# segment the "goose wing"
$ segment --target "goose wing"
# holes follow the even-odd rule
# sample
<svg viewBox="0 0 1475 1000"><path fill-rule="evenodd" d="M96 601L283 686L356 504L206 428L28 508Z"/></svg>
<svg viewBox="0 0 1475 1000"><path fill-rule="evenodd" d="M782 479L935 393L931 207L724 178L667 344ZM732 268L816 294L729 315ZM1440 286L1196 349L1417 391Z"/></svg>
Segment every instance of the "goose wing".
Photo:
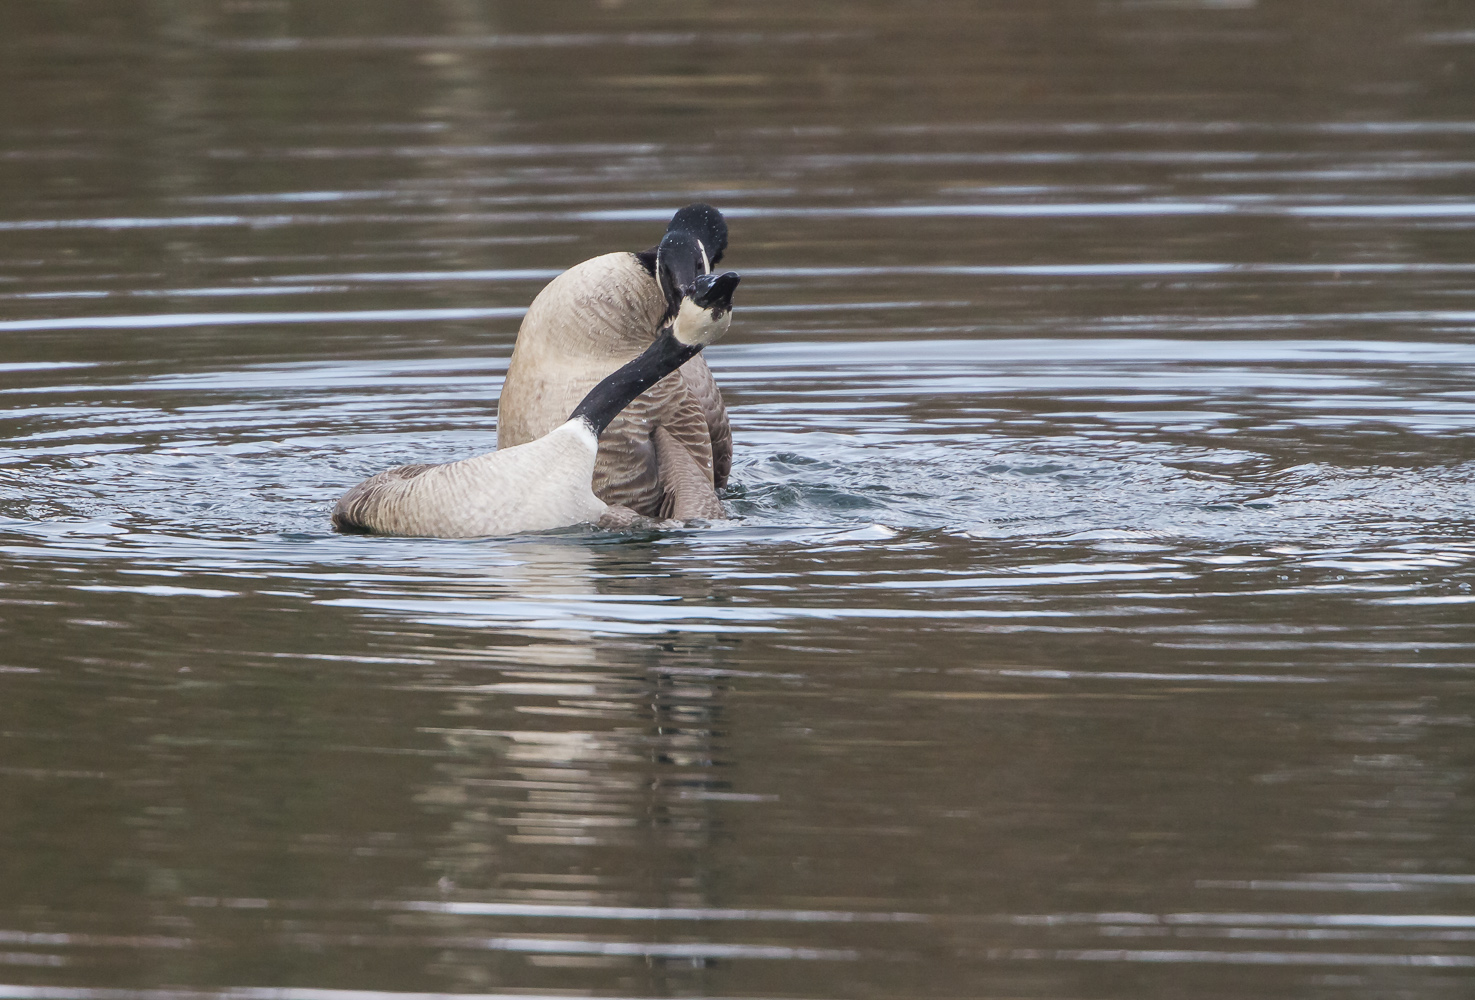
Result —
<svg viewBox="0 0 1475 1000"><path fill-rule="evenodd" d="M699 355L689 361L679 370L688 391L700 409L706 422L712 455L712 485L719 490L726 486L730 474L732 459L732 435L725 405L721 392L704 358Z"/></svg>
<svg viewBox="0 0 1475 1000"><path fill-rule="evenodd" d="M726 516L711 481L710 470L703 468L689 450L664 426L657 426L652 436L659 465L663 496L659 514L662 519L672 518L683 521L696 519L717 520Z"/></svg>
<svg viewBox="0 0 1475 1000"><path fill-rule="evenodd" d="M632 402L612 421L601 437L593 484L595 493L607 503L627 506L649 517L713 518L711 505L717 503L713 480L713 458L712 439L706 414L681 374L684 368L667 376ZM677 469L681 470L679 491L682 496L705 493L708 499L671 506L666 496L679 488L671 478ZM675 447L687 455L687 461L668 469L666 458ZM666 457L658 453L654 438L657 428L663 429L670 438L665 444ZM696 491L692 473L698 474L702 488Z"/></svg>

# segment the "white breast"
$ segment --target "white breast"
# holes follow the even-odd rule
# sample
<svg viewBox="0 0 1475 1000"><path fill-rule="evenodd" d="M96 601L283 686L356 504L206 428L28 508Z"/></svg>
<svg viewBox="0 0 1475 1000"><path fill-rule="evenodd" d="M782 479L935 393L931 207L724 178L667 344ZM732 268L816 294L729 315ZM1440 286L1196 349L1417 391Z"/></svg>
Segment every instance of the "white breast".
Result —
<svg viewBox="0 0 1475 1000"><path fill-rule="evenodd" d="M438 537L472 537L548 530L597 520L608 508L590 490L598 439L582 421L570 421L535 441L433 468L408 479L369 481L359 487L374 498L362 515L365 526L378 533Z"/></svg>

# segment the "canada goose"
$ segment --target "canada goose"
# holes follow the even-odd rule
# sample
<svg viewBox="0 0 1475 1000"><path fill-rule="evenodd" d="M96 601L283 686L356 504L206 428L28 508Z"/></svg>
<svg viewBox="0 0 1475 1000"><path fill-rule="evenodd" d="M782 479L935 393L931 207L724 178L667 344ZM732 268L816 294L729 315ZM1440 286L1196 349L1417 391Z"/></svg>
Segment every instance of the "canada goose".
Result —
<svg viewBox="0 0 1475 1000"><path fill-rule="evenodd" d="M578 404L560 426L532 441L448 464L403 466L379 474L350 489L337 503L332 516L335 527L344 532L443 537L471 537L545 530L588 522L624 527L635 519L634 511L609 506L592 492L591 483L599 447L599 435L632 400L719 338L730 324L731 297L740 279L736 273L697 276L689 285L675 313L644 352L599 382Z"/></svg>
<svg viewBox="0 0 1475 1000"><path fill-rule="evenodd" d="M552 280L534 299L521 325L498 405L498 444L503 448L532 441L559 425L581 397L600 379L640 353L681 305L680 289L718 264L727 246L727 226L719 210L698 202L676 212L660 245L648 251L611 253L580 263ZM726 485L731 463L731 434L722 396L704 360L698 356L652 388L613 420L602 436L593 479L593 492L607 503L628 507L645 516L682 519L724 517L717 491Z"/></svg>

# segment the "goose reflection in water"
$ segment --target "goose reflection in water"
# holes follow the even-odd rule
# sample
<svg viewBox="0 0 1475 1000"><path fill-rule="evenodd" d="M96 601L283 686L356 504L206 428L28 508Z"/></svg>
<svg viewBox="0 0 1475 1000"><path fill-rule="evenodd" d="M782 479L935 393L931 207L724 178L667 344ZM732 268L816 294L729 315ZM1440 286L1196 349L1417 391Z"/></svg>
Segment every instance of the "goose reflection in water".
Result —
<svg viewBox="0 0 1475 1000"><path fill-rule="evenodd" d="M611 640L563 632L561 640L472 651L476 661L496 670L496 681L457 693L447 709L453 721L436 732L453 757L435 768L433 782L419 789L416 806L445 827L427 859L432 884L421 891L431 903L493 903L600 909L654 897L687 906L716 906L705 859L722 826L714 811L727 786L715 770L725 764L721 742L726 684L713 678L713 663L722 657L719 640L703 637L654 647L643 640ZM532 966L592 965L663 978L660 960L634 953L647 931L611 927L594 941L564 932L515 946ZM464 947L444 950L438 969L467 988L485 982L488 958L482 950ZM434 916L435 926L485 936L486 918L452 912ZM595 955L613 930L626 952Z"/></svg>

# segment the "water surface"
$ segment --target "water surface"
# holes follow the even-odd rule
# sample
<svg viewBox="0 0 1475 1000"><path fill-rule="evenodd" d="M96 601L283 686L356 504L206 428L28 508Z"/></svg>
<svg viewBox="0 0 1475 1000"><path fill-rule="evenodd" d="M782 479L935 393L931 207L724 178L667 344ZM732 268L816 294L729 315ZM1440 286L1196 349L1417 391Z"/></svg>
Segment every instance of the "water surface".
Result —
<svg viewBox="0 0 1475 1000"><path fill-rule="evenodd" d="M0 11L0 658L0 996L41 1000L405 1000L405 994L776 997L1463 997L1475 978L1475 592L1474 18L1455 5L1206 2L728 5L233 2L77 3ZM730 406L738 447L726 523L653 533L567 532L474 542L340 537L326 515L345 487L393 463L459 458L495 446L495 401L522 310L545 281L587 255L653 245L673 209L700 197L727 212L742 286L732 334L708 353Z"/></svg>

